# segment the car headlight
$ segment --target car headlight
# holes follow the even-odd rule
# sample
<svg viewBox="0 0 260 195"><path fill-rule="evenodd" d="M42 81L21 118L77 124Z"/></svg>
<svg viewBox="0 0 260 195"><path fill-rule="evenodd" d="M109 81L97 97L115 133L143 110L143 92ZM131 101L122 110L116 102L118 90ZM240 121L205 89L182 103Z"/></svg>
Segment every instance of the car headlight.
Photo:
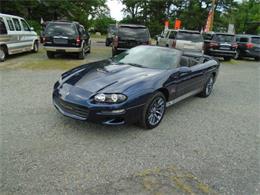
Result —
<svg viewBox="0 0 260 195"><path fill-rule="evenodd" d="M127 98L125 95L121 94L105 94L101 93L94 96L94 98L95 102L102 103L120 103L124 102Z"/></svg>

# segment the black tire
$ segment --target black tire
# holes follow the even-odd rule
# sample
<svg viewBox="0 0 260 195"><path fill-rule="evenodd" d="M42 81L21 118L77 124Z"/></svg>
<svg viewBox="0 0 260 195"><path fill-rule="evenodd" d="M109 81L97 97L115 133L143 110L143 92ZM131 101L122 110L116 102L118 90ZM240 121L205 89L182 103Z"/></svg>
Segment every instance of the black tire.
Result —
<svg viewBox="0 0 260 195"><path fill-rule="evenodd" d="M84 59L85 57L84 45L82 49L78 54L78 59Z"/></svg>
<svg viewBox="0 0 260 195"><path fill-rule="evenodd" d="M37 53L39 50L39 45L38 41L35 41L34 43L33 50L31 50L35 53Z"/></svg>
<svg viewBox="0 0 260 195"><path fill-rule="evenodd" d="M91 46L89 46L89 49L87 51L88 54L91 53Z"/></svg>
<svg viewBox="0 0 260 195"><path fill-rule="evenodd" d="M255 57L255 61L260 61L260 57Z"/></svg>
<svg viewBox="0 0 260 195"><path fill-rule="evenodd" d="M54 58L55 54L55 53L51 51L47 51L47 57L50 59Z"/></svg>
<svg viewBox="0 0 260 195"><path fill-rule="evenodd" d="M231 57L224 57L224 61L230 61L231 59Z"/></svg>
<svg viewBox="0 0 260 195"><path fill-rule="evenodd" d="M204 98L208 97L211 93L213 89L214 83L214 77L212 74L207 81L203 89L203 90L199 95L199 96Z"/></svg>
<svg viewBox="0 0 260 195"><path fill-rule="evenodd" d="M7 52L5 47L4 46L0 46L0 62L4 62L6 60Z"/></svg>
<svg viewBox="0 0 260 195"><path fill-rule="evenodd" d="M241 51L238 49L236 52L235 56L234 57L235 60L237 60L241 59Z"/></svg>
<svg viewBox="0 0 260 195"><path fill-rule="evenodd" d="M89 48L87 52L88 54L91 53L91 41L89 41Z"/></svg>
<svg viewBox="0 0 260 195"><path fill-rule="evenodd" d="M140 126L141 126L146 129L153 129L157 127L161 122L164 116L166 108L166 101L165 97L161 92L157 92L149 99L144 108L142 114L141 118L139 122ZM153 121L153 120L157 120L158 121Z"/></svg>

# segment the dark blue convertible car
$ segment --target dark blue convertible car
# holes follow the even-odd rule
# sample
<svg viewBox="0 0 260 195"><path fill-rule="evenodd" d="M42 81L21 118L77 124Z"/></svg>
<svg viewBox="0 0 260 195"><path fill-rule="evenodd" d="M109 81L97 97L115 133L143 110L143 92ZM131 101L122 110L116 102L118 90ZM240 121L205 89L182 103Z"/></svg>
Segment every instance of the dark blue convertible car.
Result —
<svg viewBox="0 0 260 195"><path fill-rule="evenodd" d="M218 72L219 66L219 62L213 58L205 55L193 53L184 53L176 49L153 46L138 46L116 56L110 59L82 65L73 69L63 73L59 81L55 83L53 93L53 101L54 105L63 115L80 120L85 120L100 123L106 125L120 125L128 123L138 123L143 127L149 129L157 127L162 120L167 107L190 96L197 95L205 98L211 94Z"/></svg>

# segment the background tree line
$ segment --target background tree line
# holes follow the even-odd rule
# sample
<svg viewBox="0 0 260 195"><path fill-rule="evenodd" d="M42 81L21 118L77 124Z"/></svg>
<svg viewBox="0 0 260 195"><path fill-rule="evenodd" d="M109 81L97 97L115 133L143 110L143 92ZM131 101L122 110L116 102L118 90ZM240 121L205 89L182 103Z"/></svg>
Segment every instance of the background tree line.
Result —
<svg viewBox="0 0 260 195"><path fill-rule="evenodd" d="M39 30L41 18L45 21L60 19L65 19L78 21L88 28L92 28L101 33L106 33L108 25L117 22L112 18L110 17L109 10L106 4L106 0L0 0L0 9L1 13L13 14L25 17L33 27ZM212 6L212 0L117 0L122 2L125 6L124 10L125 16L121 23L130 23L143 24L148 26L152 35L158 34L164 29L164 20L169 20L172 27L176 18L182 19L182 27L187 29L200 30L205 27L209 11ZM216 0L214 23L213 30L218 31L226 31L229 23L235 24L236 33L241 33L245 32L249 33L260 34L260 29L259 25L260 19L260 0L244 0L240 3L234 0Z"/></svg>
<svg viewBox="0 0 260 195"><path fill-rule="evenodd" d="M204 28L207 20L208 14L212 6L212 0L138 0L119 0L126 6L124 10L127 16L121 22L144 24L148 26L153 35L159 33L164 29L164 20L169 20L172 28L175 18L181 19L183 29L200 30ZM234 0L216 0L213 30L216 31L227 31L228 25L230 23L235 24L236 33L243 33L243 32L259 34L260 32L260 0L245 0L240 3Z"/></svg>

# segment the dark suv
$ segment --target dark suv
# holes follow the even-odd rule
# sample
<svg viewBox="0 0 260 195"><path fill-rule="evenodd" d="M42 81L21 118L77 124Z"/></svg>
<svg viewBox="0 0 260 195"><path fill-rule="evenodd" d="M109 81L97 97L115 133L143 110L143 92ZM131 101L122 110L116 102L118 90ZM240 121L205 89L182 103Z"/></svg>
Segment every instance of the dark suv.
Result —
<svg viewBox="0 0 260 195"><path fill-rule="evenodd" d="M139 45L149 45L150 43L150 35L149 31L147 27L142 25L124 24L120 24L117 29L113 38L112 47L112 56L119 54L121 52Z"/></svg>
<svg viewBox="0 0 260 195"><path fill-rule="evenodd" d="M84 29L84 27L77 22L59 21L52 21L47 23L47 25L42 35L42 39L44 48L46 49L48 58L53 58L56 53L75 53L77 54L79 59L84 59L86 53L90 53L91 45L90 36L88 32Z"/></svg>
<svg viewBox="0 0 260 195"><path fill-rule="evenodd" d="M238 59L244 57L250 57L255 58L256 61L259 61L260 59L260 36L254 35L248 35L242 34L244 35L236 35L236 41L238 45L237 53L235 57L235 59Z"/></svg>
<svg viewBox="0 0 260 195"><path fill-rule="evenodd" d="M235 35L233 34L223 33L219 33L213 32L215 33L207 33L203 34L204 40L204 53L208 55L219 57L223 57L225 59L224 60L228 61L235 57L236 54L237 44L235 41Z"/></svg>

